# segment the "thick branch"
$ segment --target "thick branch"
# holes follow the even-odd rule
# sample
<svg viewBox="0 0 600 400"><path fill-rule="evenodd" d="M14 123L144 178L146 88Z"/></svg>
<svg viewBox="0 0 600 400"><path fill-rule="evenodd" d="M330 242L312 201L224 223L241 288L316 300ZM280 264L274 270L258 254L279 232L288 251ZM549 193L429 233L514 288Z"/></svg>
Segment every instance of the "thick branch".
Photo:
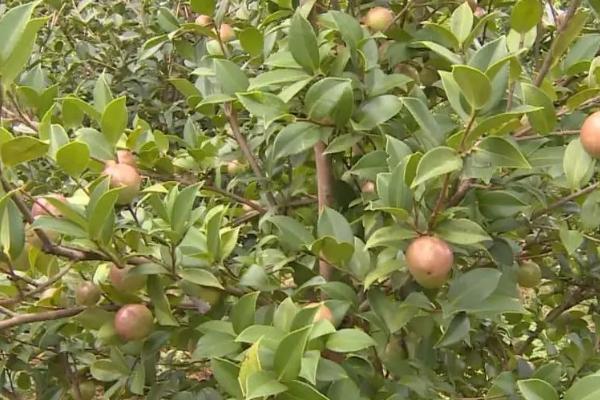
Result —
<svg viewBox="0 0 600 400"><path fill-rule="evenodd" d="M468 191L472 186L474 179L463 179L459 184L455 192L449 199L447 203L448 207L453 207L459 204L463 199L466 195Z"/></svg>
<svg viewBox="0 0 600 400"><path fill-rule="evenodd" d="M80 313L86 309L86 307L80 306L81 307L76 307L58 310L48 311L37 313L20 314L21 315L0 321L0 330L2 330L29 323L53 320L66 318L74 316Z"/></svg>
<svg viewBox="0 0 600 400"><path fill-rule="evenodd" d="M227 117L235 139L240 147L241 150L248 162L255 175L260 181L262 185L266 190L267 180L259 164L257 159L252 152L245 138L241 132L236 112L231 103L225 103L224 108L225 114ZM266 195L270 208L274 208L276 204L275 198L271 192L267 190Z"/></svg>
<svg viewBox="0 0 600 400"><path fill-rule="evenodd" d="M557 27L557 34L550 47L541 67L539 72L534 81L535 86L540 87L549 71L555 61L555 54L556 44L558 40L562 34L565 30L580 4L581 4L581 0L571 0L570 6L566 13L565 17L564 22Z"/></svg>
<svg viewBox="0 0 600 400"><path fill-rule="evenodd" d="M326 146L323 141L319 141L314 147L315 162L317 182L318 208L320 213L324 208L333 205L333 187L331 165L328 155L324 154ZM320 275L329 280L332 273L332 267L326 260L320 260L319 269Z"/></svg>

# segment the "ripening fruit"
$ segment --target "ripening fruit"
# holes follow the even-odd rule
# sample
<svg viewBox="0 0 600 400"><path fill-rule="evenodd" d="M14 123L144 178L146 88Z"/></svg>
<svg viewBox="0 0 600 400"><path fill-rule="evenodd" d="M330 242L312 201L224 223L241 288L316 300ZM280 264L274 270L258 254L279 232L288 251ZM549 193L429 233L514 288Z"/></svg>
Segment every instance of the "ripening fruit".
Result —
<svg viewBox="0 0 600 400"><path fill-rule="evenodd" d="M195 23L201 26L208 26L212 24L212 19L210 16L206 15L200 15L195 19Z"/></svg>
<svg viewBox="0 0 600 400"><path fill-rule="evenodd" d="M319 307L319 309L316 313L313 319L314 322L318 322L323 320L327 320L333 324L335 325L335 321L332 313L330 308L324 304L322 303L310 303L305 307Z"/></svg>
<svg viewBox="0 0 600 400"><path fill-rule="evenodd" d="M230 175L236 175L242 172L246 169L246 166L239 161L237 160L232 160L227 163L227 173Z"/></svg>
<svg viewBox="0 0 600 400"><path fill-rule="evenodd" d="M91 381L84 381L79 383L79 390L81 397L80 395L81 400L91 400L95 397L96 393L96 389L95 384ZM70 394L73 399L77 398L73 389L71 389Z"/></svg>
<svg viewBox="0 0 600 400"><path fill-rule="evenodd" d="M133 154L130 150L118 150L117 153L117 159L119 164L126 164L132 167L137 169L137 164L135 158Z"/></svg>
<svg viewBox="0 0 600 400"><path fill-rule="evenodd" d="M226 42L227 42L231 41L235 39L235 33L233 29L229 24L224 23L220 25L219 31L219 35L221 39L221 41Z"/></svg>
<svg viewBox="0 0 600 400"><path fill-rule="evenodd" d="M447 281L449 273L453 265L454 261L453 253L449 245L443 240L433 236L422 236L412 241L406 251L406 260L409 271L415 280L422 286L426 288L439 288Z"/></svg>
<svg viewBox="0 0 600 400"><path fill-rule="evenodd" d="M477 7L474 12L474 16L478 18L480 18L484 17L487 13L487 11L482 7Z"/></svg>
<svg viewBox="0 0 600 400"><path fill-rule="evenodd" d="M120 308L116 314L114 320L115 329L118 335L125 341L138 340L145 338L153 331L153 315L147 307L141 304L129 304Z"/></svg>
<svg viewBox="0 0 600 400"><path fill-rule="evenodd" d="M90 282L83 282L76 288L75 295L75 300L78 305L88 306L92 306L96 304L100 299L101 293L99 288L94 283Z"/></svg>
<svg viewBox="0 0 600 400"><path fill-rule="evenodd" d="M382 7L375 7L370 9L366 15L365 20L365 24L370 28L375 31L385 31L391 24L394 18L392 11L386 8Z"/></svg>
<svg viewBox="0 0 600 400"><path fill-rule="evenodd" d="M375 186L374 182L370 181L366 181L361 185L361 189L362 193L368 194L369 193L374 193L376 189Z"/></svg>
<svg viewBox="0 0 600 400"><path fill-rule="evenodd" d="M34 219L44 215L48 215L56 217L61 217L62 213L45 198L39 198L35 200L31 210L31 213ZM49 197L57 199L64 203L66 199L63 195L59 194L51 194L44 197Z"/></svg>
<svg viewBox="0 0 600 400"><path fill-rule="evenodd" d="M522 287L527 288L533 288L537 286L541 281L542 275L541 270L538 264L534 262L529 260L522 263L519 267L517 275L518 280L518 284Z"/></svg>
<svg viewBox="0 0 600 400"><path fill-rule="evenodd" d="M128 164L114 163L107 162L103 174L109 177L111 188L123 187L118 196L117 203L121 205L128 204L138 195L141 183L141 177L136 169Z"/></svg>
<svg viewBox="0 0 600 400"><path fill-rule="evenodd" d="M597 111L586 118L581 128L580 136L580 140L583 147L587 153L591 156L596 158L600 158L600 111Z"/></svg>
<svg viewBox="0 0 600 400"><path fill-rule="evenodd" d="M117 291L125 293L134 292L140 289L145 285L146 279L146 275L134 274L130 273L131 267L120 268L113 264L112 263L109 273L109 279L112 285Z"/></svg>

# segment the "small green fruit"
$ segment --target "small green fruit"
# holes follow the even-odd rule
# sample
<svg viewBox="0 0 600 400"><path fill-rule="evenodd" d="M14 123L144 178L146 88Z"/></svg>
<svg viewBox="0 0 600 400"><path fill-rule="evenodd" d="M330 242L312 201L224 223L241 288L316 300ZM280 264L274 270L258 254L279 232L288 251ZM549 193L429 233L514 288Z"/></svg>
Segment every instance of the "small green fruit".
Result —
<svg viewBox="0 0 600 400"><path fill-rule="evenodd" d="M532 261L524 261L520 266L518 272L518 283L521 287L528 288L533 288L539 285L541 281L542 276L541 271L539 265Z"/></svg>

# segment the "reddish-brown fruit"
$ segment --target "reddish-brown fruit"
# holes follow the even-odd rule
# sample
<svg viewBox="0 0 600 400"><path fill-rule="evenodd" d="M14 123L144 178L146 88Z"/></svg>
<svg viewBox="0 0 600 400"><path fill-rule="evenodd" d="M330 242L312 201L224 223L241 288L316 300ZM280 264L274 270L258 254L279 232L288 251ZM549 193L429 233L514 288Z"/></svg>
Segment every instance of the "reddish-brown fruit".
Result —
<svg viewBox="0 0 600 400"><path fill-rule="evenodd" d="M56 217L61 217L62 215L58 208L51 204L47 199L42 197L35 200L31 210L31 213L34 219L44 215L48 215ZM66 198L60 194L51 194L44 197L49 197L60 200L62 203L66 202Z"/></svg>
<svg viewBox="0 0 600 400"><path fill-rule="evenodd" d="M409 271L415 280L422 286L426 288L439 288L446 282L454 261L453 252L446 242L434 236L422 236L412 241L406 252L406 260Z"/></svg>
<svg viewBox="0 0 600 400"><path fill-rule="evenodd" d="M76 288L75 295L75 300L77 304L85 306L92 306L96 304L100 299L101 293L99 288L94 283L90 282L84 282Z"/></svg>
<svg viewBox="0 0 600 400"><path fill-rule="evenodd" d="M120 308L118 312L116 313L114 321L115 330L121 339L127 341L144 339L153 331L153 315L147 307L141 304L129 304Z"/></svg>
<svg viewBox="0 0 600 400"><path fill-rule="evenodd" d="M122 164L126 164L132 167L137 169L137 164L134 156L132 152L128 150L118 150L117 153L117 157L118 163Z"/></svg>
<svg viewBox="0 0 600 400"><path fill-rule="evenodd" d="M369 193L374 193L376 189L375 186L374 182L370 181L365 181L361 186L361 191L366 194Z"/></svg>
<svg viewBox="0 0 600 400"><path fill-rule="evenodd" d="M206 15L200 15L195 19L195 23L201 26L208 26L212 24L212 19L210 16Z"/></svg>
<svg viewBox="0 0 600 400"><path fill-rule="evenodd" d="M387 30L393 21L394 17L392 11L386 8L382 7L374 7L369 10L365 17L365 24L370 28L375 31L383 31Z"/></svg>
<svg viewBox="0 0 600 400"><path fill-rule="evenodd" d="M145 275L134 274L130 273L131 267L120 268L113 264L112 263L109 273L109 279L112 285L117 291L125 293L134 292L140 289L145 285L146 279Z"/></svg>
<svg viewBox="0 0 600 400"><path fill-rule="evenodd" d="M103 174L109 177L110 181L110 186L113 188L120 187L124 188L119 193L117 203L122 205L131 203L138 194L140 189L141 181L141 177L138 172L137 169L127 164L107 162Z"/></svg>
<svg viewBox="0 0 600 400"><path fill-rule="evenodd" d="M581 128L580 136L580 140L583 147L587 153L591 156L595 158L600 158L600 111L597 111L586 118Z"/></svg>
<svg viewBox="0 0 600 400"><path fill-rule="evenodd" d="M235 39L235 33L233 29L229 24L224 23L220 25L219 31L219 35L221 39L221 41L226 42L227 42L231 41Z"/></svg>
<svg viewBox="0 0 600 400"><path fill-rule="evenodd" d="M484 17L487 13L487 12L483 7L479 7L479 5L474 11L474 15L475 17L480 18Z"/></svg>
<svg viewBox="0 0 600 400"><path fill-rule="evenodd" d="M318 322L323 320L327 320L333 324L335 324L335 322L331 309L324 304L322 303L310 303L306 306L309 307L319 307L319 308L315 315L313 320L314 322Z"/></svg>

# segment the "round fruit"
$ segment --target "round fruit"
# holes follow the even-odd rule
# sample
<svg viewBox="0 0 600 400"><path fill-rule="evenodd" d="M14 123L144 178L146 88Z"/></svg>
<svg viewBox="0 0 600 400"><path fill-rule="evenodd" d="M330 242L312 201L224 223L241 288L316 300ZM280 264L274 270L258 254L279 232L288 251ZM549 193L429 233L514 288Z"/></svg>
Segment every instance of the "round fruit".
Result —
<svg viewBox="0 0 600 400"><path fill-rule="evenodd" d="M212 24L212 19L210 16L206 15L200 15L195 19L195 23L201 26L208 26Z"/></svg>
<svg viewBox="0 0 600 400"><path fill-rule="evenodd" d="M361 191L366 194L369 193L374 193L376 189L375 186L375 184L371 181L365 181L361 186Z"/></svg>
<svg viewBox="0 0 600 400"><path fill-rule="evenodd" d="M198 294L201 299L210 305L213 306L217 304L221 298L221 294L222 294L221 290L217 289L218 288L210 287L200 286L198 290Z"/></svg>
<svg viewBox="0 0 600 400"><path fill-rule="evenodd" d="M117 153L117 157L118 163L122 164L126 164L132 167L137 169L137 166L135 158L132 152L128 150L118 150Z"/></svg>
<svg viewBox="0 0 600 400"><path fill-rule="evenodd" d="M335 322L331 309L324 304L322 303L310 303L306 306L309 307L319 307L319 308L315 315L313 319L314 322L318 322L323 320L327 320L333 324L335 324Z"/></svg>
<svg viewBox="0 0 600 400"><path fill-rule="evenodd" d="M233 28L228 24L224 23L220 25L219 31L219 35L221 39L221 41L226 42L227 42L231 41L235 39L235 34Z"/></svg>
<svg viewBox="0 0 600 400"><path fill-rule="evenodd" d="M62 213L45 198L39 198L35 200L31 210L31 213L34 219L44 215L48 215L56 217L61 217ZM49 197L60 200L62 202L66 202L66 198L60 194L51 194L44 197Z"/></svg>
<svg viewBox="0 0 600 400"><path fill-rule="evenodd" d="M141 182L141 177L136 169L130 165L118 163L107 163L103 173L110 178L110 186L113 188L120 187L124 188L119 193L117 201L118 204L129 204L139 193Z"/></svg>
<svg viewBox="0 0 600 400"><path fill-rule="evenodd" d="M477 7L474 12L474 16L478 18L480 18L484 17L487 13L487 11L482 7Z"/></svg>
<svg viewBox="0 0 600 400"><path fill-rule="evenodd" d="M406 260L409 271L415 280L422 286L426 288L439 288L447 281L449 273L454 262L453 252L447 243L441 239L433 236L422 236L412 241L406 252Z"/></svg>
<svg viewBox="0 0 600 400"><path fill-rule="evenodd" d="M527 288L531 288L535 287L540 283L542 276L541 270L538 264L532 261L524 261L520 266L518 270L518 284L522 287Z"/></svg>
<svg viewBox="0 0 600 400"><path fill-rule="evenodd" d="M125 341L138 340L145 338L153 331L153 315L149 309L145 306L140 304L129 304L120 308L115 316L114 323L115 329L118 335Z"/></svg>
<svg viewBox="0 0 600 400"><path fill-rule="evenodd" d="M382 7L374 7L369 10L365 18L365 24L370 28L375 31L385 31L390 26L393 21L394 17L392 11L386 8Z"/></svg>
<svg viewBox="0 0 600 400"><path fill-rule="evenodd" d="M78 286L75 292L75 299L77 304L85 306L92 306L96 304L100 299L101 293L99 288L94 283L90 282L84 282Z"/></svg>
<svg viewBox="0 0 600 400"><path fill-rule="evenodd" d="M79 391L81 400L90 400L94 398L96 394L96 388L95 384L91 381L84 381L79 383ZM78 397L75 394L73 389L71 389L70 392L72 398L75 399Z"/></svg>
<svg viewBox="0 0 600 400"><path fill-rule="evenodd" d="M232 160L227 163L227 173L230 175L235 175L240 173L244 171L246 167L244 167L246 166L237 160Z"/></svg>
<svg viewBox="0 0 600 400"><path fill-rule="evenodd" d="M137 274L130 273L131 267L120 268L113 264L112 263L109 273L109 279L112 285L117 291L126 293L127 292L134 292L142 288L145 284L146 276Z"/></svg>
<svg viewBox="0 0 600 400"><path fill-rule="evenodd" d="M580 140L583 147L588 154L596 158L600 158L600 111L597 111L586 118L581 128L580 136Z"/></svg>

